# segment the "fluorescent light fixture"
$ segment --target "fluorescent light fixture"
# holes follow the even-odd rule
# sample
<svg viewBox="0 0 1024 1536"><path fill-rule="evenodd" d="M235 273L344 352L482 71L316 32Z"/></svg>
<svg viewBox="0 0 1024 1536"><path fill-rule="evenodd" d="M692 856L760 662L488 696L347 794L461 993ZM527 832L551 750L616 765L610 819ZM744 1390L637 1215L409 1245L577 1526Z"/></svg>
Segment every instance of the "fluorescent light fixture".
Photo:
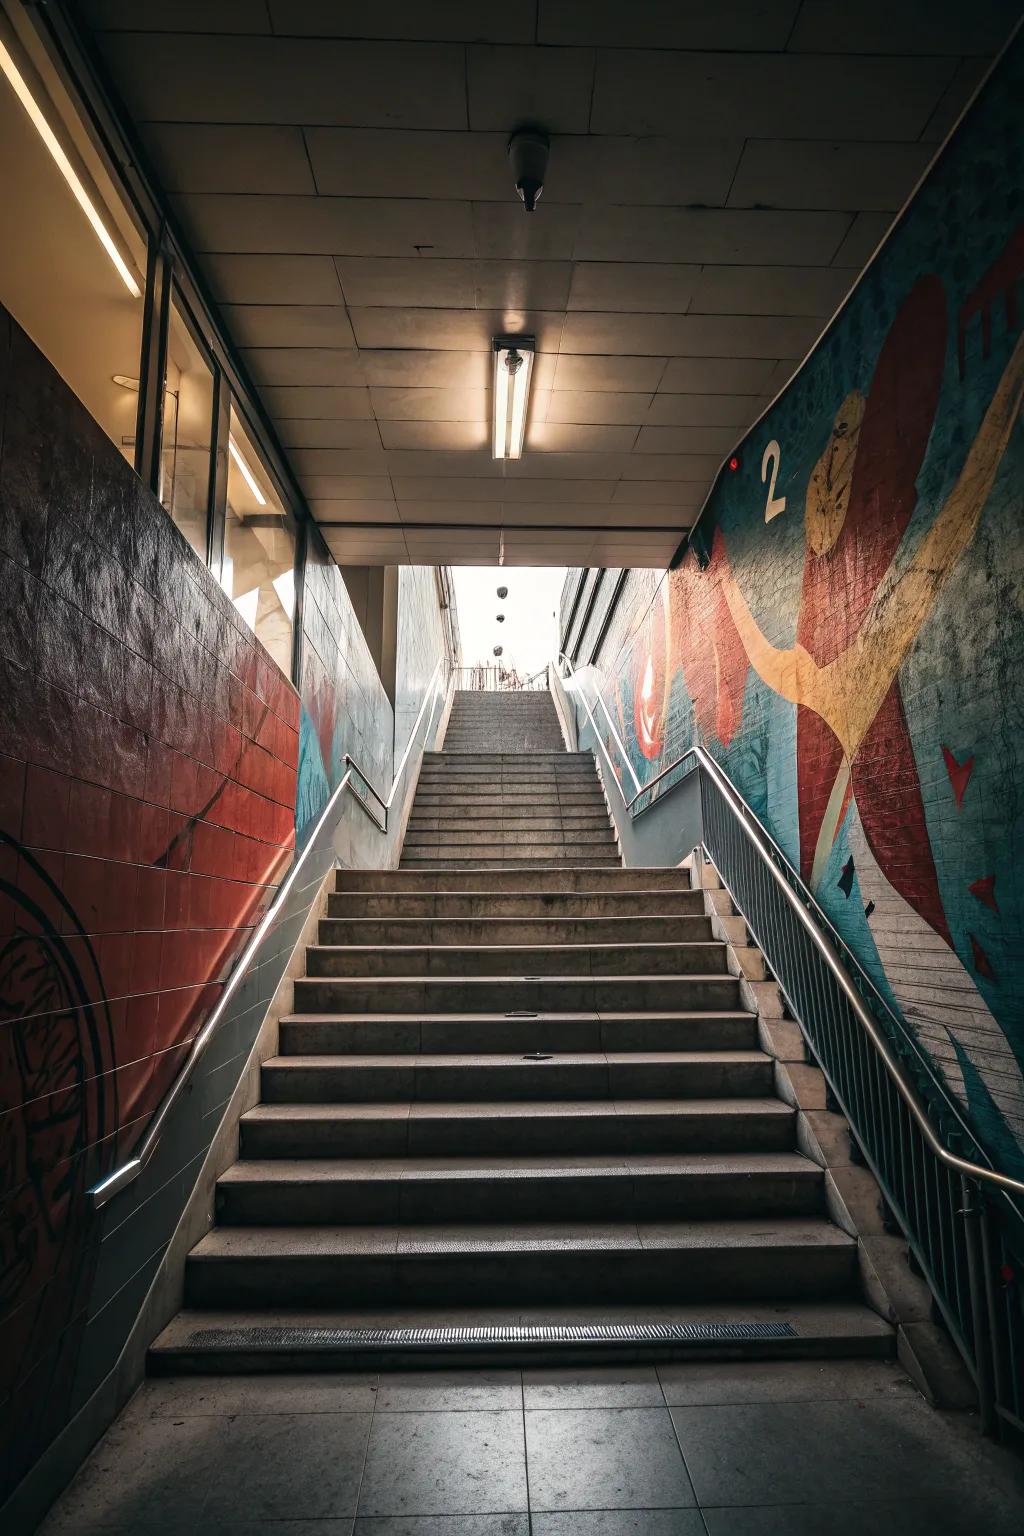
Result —
<svg viewBox="0 0 1024 1536"><path fill-rule="evenodd" d="M229 436L229 450L245 481L257 502L261 507L266 505L266 498L259 484L245 459L238 448L234 438Z"/></svg>
<svg viewBox="0 0 1024 1536"><path fill-rule="evenodd" d="M64 178L130 293L136 299L140 298L142 291L134 275L121 254L82 182L38 105L5 45L0 40L0 66Z"/></svg>
<svg viewBox="0 0 1024 1536"><path fill-rule="evenodd" d="M522 452L534 355L534 337L508 336L494 339L493 434L493 457L497 459L519 459Z"/></svg>

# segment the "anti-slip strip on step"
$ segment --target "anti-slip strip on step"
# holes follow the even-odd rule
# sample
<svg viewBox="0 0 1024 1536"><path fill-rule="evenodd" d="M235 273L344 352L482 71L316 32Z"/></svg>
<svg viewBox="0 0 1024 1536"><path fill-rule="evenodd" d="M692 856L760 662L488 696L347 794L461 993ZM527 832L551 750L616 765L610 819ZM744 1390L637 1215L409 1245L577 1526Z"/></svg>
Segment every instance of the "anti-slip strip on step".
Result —
<svg viewBox="0 0 1024 1536"><path fill-rule="evenodd" d="M681 1343L715 1345L748 1341L795 1338L799 1335L789 1322L654 1324L636 1322L627 1324L541 1325L509 1325L376 1329L330 1329L310 1327L277 1328L271 1327L196 1329L190 1334L187 1347L219 1351L285 1353L301 1350L360 1349L470 1348L482 1345L620 1344L624 1345Z"/></svg>

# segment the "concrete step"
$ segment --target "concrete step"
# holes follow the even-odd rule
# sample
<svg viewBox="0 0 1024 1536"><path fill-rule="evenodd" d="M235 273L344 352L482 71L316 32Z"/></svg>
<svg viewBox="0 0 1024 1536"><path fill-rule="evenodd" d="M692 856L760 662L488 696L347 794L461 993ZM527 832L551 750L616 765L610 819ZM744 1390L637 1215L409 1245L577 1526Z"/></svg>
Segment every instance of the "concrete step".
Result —
<svg viewBox="0 0 1024 1536"><path fill-rule="evenodd" d="M589 827L562 827L561 823L545 828L531 828L499 825L482 829L473 826L444 824L434 828L410 827L404 840L403 857L414 850L418 852L453 850L456 857L464 857L467 850L479 847L517 848L527 850L550 846L563 852L568 848L576 848L583 857L591 851L616 848L615 835L607 818L603 824Z"/></svg>
<svg viewBox="0 0 1024 1536"><path fill-rule="evenodd" d="M616 867L602 872L595 881L592 865L582 864L577 867L499 871L471 866L459 871L430 871L338 869L336 879L336 890L343 893L352 891L396 894L425 892L454 893L478 892L496 896L523 893L531 894L598 891L603 895L631 892L669 891L694 895L702 902L701 893L692 891L689 870L672 867Z"/></svg>
<svg viewBox="0 0 1024 1536"><path fill-rule="evenodd" d="M522 1056L528 1053L735 1050L753 1050L757 1044L757 1020L751 1012L725 1012L646 1014L543 1014L517 1018L499 1014L413 1016L372 1014L350 1016L290 1015L280 1020L280 1055L298 1055L477 1054L493 1052Z"/></svg>
<svg viewBox="0 0 1024 1536"><path fill-rule="evenodd" d="M187 1306L304 1305L467 1303L486 1295L491 1302L545 1301L553 1295L588 1300L822 1299L850 1294L856 1274L856 1241L823 1219L773 1216L762 1220L595 1222L398 1226L279 1226L215 1228L198 1243L186 1261L185 1298Z"/></svg>
<svg viewBox="0 0 1024 1536"><path fill-rule="evenodd" d="M560 976L680 976L727 973L727 945L708 939L700 942L539 944L363 945L307 946L306 953L306 978L351 977L386 977Z"/></svg>
<svg viewBox="0 0 1024 1536"><path fill-rule="evenodd" d="M593 869L618 868L621 862L617 856L606 855L598 849L590 853L573 845L548 845L528 850L519 849L514 853L504 846L489 845L482 847L466 847L461 851L473 857L459 857L440 845L436 850L414 849L402 854L401 869L434 868L440 871L455 871L489 866L498 869L524 870L536 865L560 865L577 866L584 862Z"/></svg>
<svg viewBox="0 0 1024 1536"><path fill-rule="evenodd" d="M545 834L561 833L565 836L588 832L606 833L612 828L608 812L604 807L582 812L553 810L546 812L531 809L518 813L505 809L498 812L468 808L457 803L451 803L436 811L416 809L410 818L407 829L407 841L420 833L451 835L459 831L479 837L483 834L502 832Z"/></svg>
<svg viewBox="0 0 1024 1536"><path fill-rule="evenodd" d="M326 946L353 945L404 945L452 946L628 944L711 941L711 919L698 915L668 916L542 917L489 917L467 918L367 917L329 918L319 921L319 944Z"/></svg>
<svg viewBox="0 0 1024 1536"><path fill-rule="evenodd" d="M354 892L332 892L328 899L328 917L333 920L401 920L472 921L498 919L541 922L547 920L573 922L597 919L658 919L665 917L677 922L703 921L704 902L701 892L688 890L628 891L614 894L597 891L561 892L540 891L530 894L508 894L410 891L406 893ZM680 933L691 931L685 926Z"/></svg>
<svg viewBox="0 0 1024 1536"><path fill-rule="evenodd" d="M601 1365L615 1367L644 1360L687 1360L889 1358L896 1352L894 1328L870 1309L855 1301L681 1304L560 1304L549 1302L532 1306L359 1309L273 1310L269 1309L181 1310L149 1348L148 1367L154 1375L397 1370L423 1368ZM590 1341L579 1338L581 1325L606 1333ZM674 1343L659 1337L667 1328L678 1331Z"/></svg>
<svg viewBox="0 0 1024 1536"><path fill-rule="evenodd" d="M227 1170L217 1183L216 1219L225 1225L374 1224L487 1221L695 1219L818 1214L824 1209L823 1171L799 1153L759 1154L558 1157L347 1160L242 1161Z"/></svg>
<svg viewBox="0 0 1024 1536"><path fill-rule="evenodd" d="M255 1159L342 1157L383 1158L545 1154L696 1152L707 1153L792 1151L795 1143L795 1110L774 1097L721 1099L536 1101L476 1103L308 1104L258 1105L240 1119L241 1157Z"/></svg>
<svg viewBox="0 0 1024 1536"><path fill-rule="evenodd" d="M345 1055L277 1056L262 1065L262 1103L355 1103L417 1101L488 1102L634 1098L663 1099L747 1097L767 1096L773 1089L773 1060L760 1050L652 1052L552 1054L550 1059L536 1060L493 1052L485 1054Z"/></svg>
<svg viewBox="0 0 1024 1536"><path fill-rule="evenodd" d="M725 974L660 977L639 975L624 977L549 976L534 980L520 971L504 977L369 977L297 978L294 983L294 1009L301 1013L489 1013L528 1010L534 1012L667 1012L739 1010L739 979Z"/></svg>
<svg viewBox="0 0 1024 1536"><path fill-rule="evenodd" d="M598 781L580 781L547 783L529 786L516 783L495 789L486 778L464 781L458 786L460 802L470 807L481 804L512 809L541 805L545 806L607 805L606 798ZM418 781L415 803L451 805L451 789L446 779Z"/></svg>

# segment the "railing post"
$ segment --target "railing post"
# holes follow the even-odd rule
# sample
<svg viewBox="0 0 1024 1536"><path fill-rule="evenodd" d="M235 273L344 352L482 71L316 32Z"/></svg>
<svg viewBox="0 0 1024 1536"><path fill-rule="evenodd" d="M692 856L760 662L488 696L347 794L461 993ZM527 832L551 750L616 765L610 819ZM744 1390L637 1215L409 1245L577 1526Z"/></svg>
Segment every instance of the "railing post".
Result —
<svg viewBox="0 0 1024 1536"><path fill-rule="evenodd" d="M996 1253L1000 1237L995 1233L990 1202L980 1190L977 1197L981 1206L980 1222L981 1260L983 1267L987 1310L990 1323L990 1336L993 1377L993 1392L996 1410L1001 1406L1017 1408L1011 1401L1011 1389L1009 1380L1010 1346L1007 1336L1005 1310L997 1290L997 1277L1000 1256Z"/></svg>
<svg viewBox="0 0 1024 1536"><path fill-rule="evenodd" d="M963 1201L961 1212L964 1223L968 1283L971 1309L975 1377L981 1431L987 1435L995 1435L997 1426L992 1366L992 1344L988 1295L984 1270L982 1231L982 1197L975 1184L962 1175L961 1186Z"/></svg>

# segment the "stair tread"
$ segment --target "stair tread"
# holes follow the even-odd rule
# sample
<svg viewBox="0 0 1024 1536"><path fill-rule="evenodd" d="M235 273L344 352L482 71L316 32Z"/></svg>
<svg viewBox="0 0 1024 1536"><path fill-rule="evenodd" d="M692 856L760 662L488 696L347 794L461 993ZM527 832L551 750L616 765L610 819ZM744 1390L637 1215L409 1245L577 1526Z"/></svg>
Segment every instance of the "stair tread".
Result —
<svg viewBox="0 0 1024 1536"><path fill-rule="evenodd" d="M455 1178L540 1179L551 1175L649 1177L671 1174L708 1177L779 1175L821 1180L822 1169L798 1151L757 1153L569 1154L528 1154L513 1156L410 1157L366 1159L350 1158L243 1159L229 1167L220 1177L219 1184L306 1183L409 1180L428 1182Z"/></svg>
<svg viewBox="0 0 1024 1536"><path fill-rule="evenodd" d="M331 1053L278 1055L263 1061L263 1067L280 1071L295 1070L385 1067L391 1069L480 1067L485 1068L522 1067L525 1061L541 1072L549 1062L532 1060L522 1053L413 1052L397 1056L392 1053ZM579 1052L552 1052L550 1064L566 1066L582 1066L606 1064L659 1065L710 1063L761 1063L770 1059L764 1051L754 1049L716 1050L701 1049L693 1051Z"/></svg>
<svg viewBox="0 0 1024 1536"><path fill-rule="evenodd" d="M520 1013L495 1013L433 1012L424 1015L423 1023L506 1024L515 1020L532 1024L599 1021L610 1023L637 1021L647 1022L730 1021L754 1017L749 1011L740 1008L727 1010L615 1011L594 1011L580 1010L560 1012L543 1011ZM282 1016L280 1023L309 1025L339 1023L407 1023L415 1021L415 1015L398 1013L333 1013L325 1011L321 1013L294 1013Z"/></svg>
<svg viewBox="0 0 1024 1536"><path fill-rule="evenodd" d="M306 947L307 953L322 951L343 953L347 955L378 954L383 950L390 954L437 952L451 954L463 952L508 955L511 959L522 953L558 953L569 947L563 943L549 944L528 943L522 944L475 944L469 943L447 944L424 943L412 944L378 944L363 945L339 945L311 944ZM609 943L589 941L571 946L575 950L619 951L652 950L660 953L674 949L694 950L703 949L725 950L728 946L722 941L711 939L679 940L664 941L639 941L631 943Z"/></svg>
<svg viewBox="0 0 1024 1536"><path fill-rule="evenodd" d="M774 1217L762 1219L597 1222L445 1223L436 1226L391 1224L364 1226L321 1225L216 1227L206 1234L192 1251L189 1262L200 1263L225 1259L300 1257L352 1257L369 1254L414 1255L430 1254L595 1251L626 1249L637 1251L732 1248L738 1250L807 1247L847 1250L856 1246L856 1240L824 1218Z"/></svg>
<svg viewBox="0 0 1024 1536"><path fill-rule="evenodd" d="M555 1119L570 1116L599 1118L626 1115L700 1115L710 1117L754 1115L772 1115L790 1119L795 1113L794 1108L775 1097L657 1099L609 1098L593 1100L406 1101L259 1104L242 1114L242 1122L275 1121L430 1118L481 1118L492 1119L536 1116Z"/></svg>

